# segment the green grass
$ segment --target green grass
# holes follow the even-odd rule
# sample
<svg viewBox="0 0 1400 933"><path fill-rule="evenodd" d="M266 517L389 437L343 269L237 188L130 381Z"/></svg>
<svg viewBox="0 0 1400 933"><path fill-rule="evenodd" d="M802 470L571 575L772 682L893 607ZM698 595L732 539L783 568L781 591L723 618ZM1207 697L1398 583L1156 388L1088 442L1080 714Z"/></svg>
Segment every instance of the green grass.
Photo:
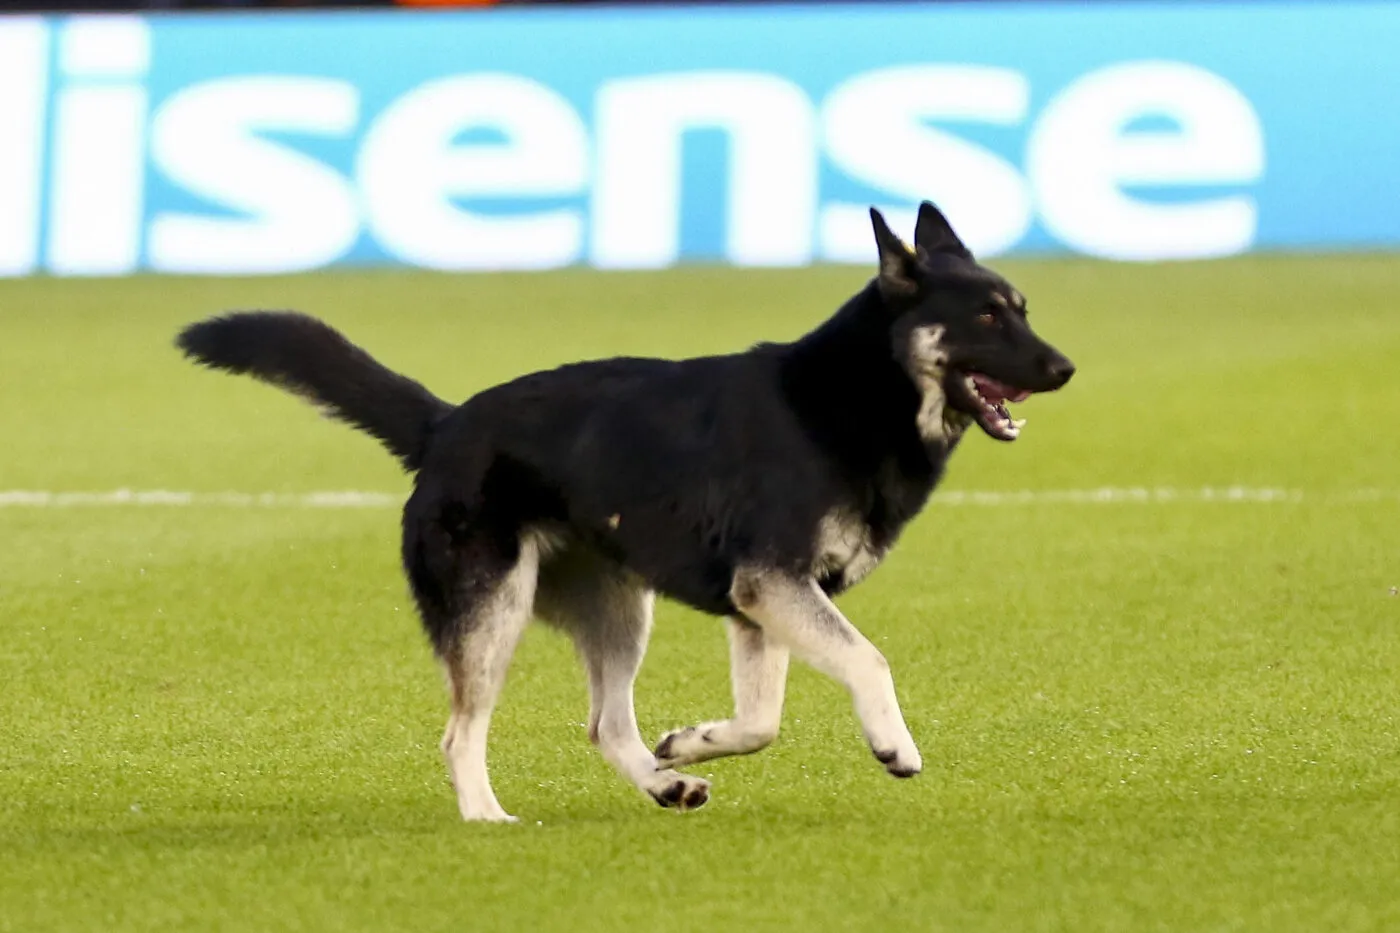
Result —
<svg viewBox="0 0 1400 933"><path fill-rule="evenodd" d="M869 756L841 690L804 669L794 669L782 738L763 755L696 767L715 782L711 804L693 815L661 811L615 777L586 741L584 680L563 638L533 630L518 654L492 734L496 793L521 826L461 825L436 749L447 702L395 565L395 510L175 507L0 508L0 930L555 930L1344 931L1400 928L1400 597L1400 478L1400 258L1332 256L1133 268L1074 262L1004 264L1031 301L1034 320L1081 368L1066 392L1021 406L1031 424L1012 447L972 437L951 465L948 490L1242 485L1300 490L1297 502L934 505L884 566L842 605L889 656L926 769L914 782L893 782ZM375 272L256 280L2 281L0 289L0 489L405 490L408 483L375 445L270 389L193 369L168 346L179 324L227 306L293 306L327 317L386 360L451 398L566 359L621 353L692 356L801 333L864 280L858 269L470 277ZM727 711L727 657L719 623L664 604L637 696L646 735Z"/></svg>

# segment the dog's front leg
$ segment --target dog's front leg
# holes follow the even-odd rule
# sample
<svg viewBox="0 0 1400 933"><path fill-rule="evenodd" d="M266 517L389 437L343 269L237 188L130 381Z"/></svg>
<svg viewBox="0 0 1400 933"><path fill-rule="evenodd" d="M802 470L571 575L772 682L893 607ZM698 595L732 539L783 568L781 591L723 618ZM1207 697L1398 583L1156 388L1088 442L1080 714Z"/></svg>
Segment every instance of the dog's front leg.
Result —
<svg viewBox="0 0 1400 933"><path fill-rule="evenodd" d="M677 767L721 757L750 754L766 747L777 737L780 727L788 667L789 648L749 620L732 618L728 620L734 713L730 719L690 726L667 733L657 745L656 756L663 767Z"/></svg>
<svg viewBox="0 0 1400 933"><path fill-rule="evenodd" d="M732 603L749 619L762 627L766 634L789 646L795 656L843 684L852 695L855 709L873 753L892 775L909 778L921 770L921 757L903 719L887 660L840 612L813 579L757 568L741 568L735 575L731 590Z"/></svg>

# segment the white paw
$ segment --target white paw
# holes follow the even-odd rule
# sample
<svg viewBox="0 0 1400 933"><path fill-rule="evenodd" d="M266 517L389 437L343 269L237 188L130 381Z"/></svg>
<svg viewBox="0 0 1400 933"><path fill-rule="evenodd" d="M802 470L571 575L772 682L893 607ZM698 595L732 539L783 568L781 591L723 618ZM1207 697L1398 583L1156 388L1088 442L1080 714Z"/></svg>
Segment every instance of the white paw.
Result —
<svg viewBox="0 0 1400 933"><path fill-rule="evenodd" d="M489 805L459 801L459 811L463 820L467 822L485 822L509 824L518 822L518 818L504 811L496 801L492 800Z"/></svg>
<svg viewBox="0 0 1400 933"><path fill-rule="evenodd" d="M722 757L751 754L769 746L777 736L777 726L746 728L732 720L704 723L675 730L664 735L656 747L654 754L661 767L678 767Z"/></svg>
<svg viewBox="0 0 1400 933"><path fill-rule="evenodd" d="M900 778L908 778L917 775L922 769L922 759L916 747L912 743L903 748L882 749L872 745L872 751L877 760L881 762L892 776Z"/></svg>
<svg viewBox="0 0 1400 933"><path fill-rule="evenodd" d="M709 799L710 783L703 779L670 770L657 770L643 789L662 807L684 811L696 809L704 805Z"/></svg>
<svg viewBox="0 0 1400 933"><path fill-rule="evenodd" d="M463 813L462 817L465 822L484 823L510 824L519 823L518 817L506 813L494 814L469 814Z"/></svg>
<svg viewBox="0 0 1400 933"><path fill-rule="evenodd" d="M674 730L664 735L657 745L654 753L660 768L681 767L721 755L723 751L715 746L708 732L714 724L705 724L698 726L690 726Z"/></svg>

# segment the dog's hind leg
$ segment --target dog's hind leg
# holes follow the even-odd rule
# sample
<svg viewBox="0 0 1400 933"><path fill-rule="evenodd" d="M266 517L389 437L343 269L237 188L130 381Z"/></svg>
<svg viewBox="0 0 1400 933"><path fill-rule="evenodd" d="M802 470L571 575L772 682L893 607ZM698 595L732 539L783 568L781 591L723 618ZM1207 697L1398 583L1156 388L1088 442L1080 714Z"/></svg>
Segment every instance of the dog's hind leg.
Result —
<svg viewBox="0 0 1400 933"><path fill-rule="evenodd" d="M709 782L662 767L642 740L635 715L634 682L647 646L652 618L652 593L638 590L626 606L615 605L616 614L609 619L598 617L588 621L600 624L580 626L575 637L589 677L591 704L588 734L606 759L627 779L662 806L685 810L700 808L709 798Z"/></svg>
<svg viewBox="0 0 1400 933"><path fill-rule="evenodd" d="M720 757L749 754L767 747L776 737L780 727L789 659L789 648L769 636L759 627L744 619L732 618L728 620L734 712L733 718L674 730L663 737L656 747L656 757L663 766L676 767Z"/></svg>
<svg viewBox="0 0 1400 933"><path fill-rule="evenodd" d="M634 682L645 653L652 624L653 593L619 569L596 558L576 554L564 557L542 575L536 610L544 618L570 631L588 675L590 692L589 737L610 764L628 780L662 806L686 811L702 806L709 798L709 782L662 767L642 740L635 715Z"/></svg>
<svg viewBox="0 0 1400 933"><path fill-rule="evenodd" d="M515 563L497 569L487 565L466 569L469 576L461 585L469 591L466 610L458 620L458 628L442 653L451 697L452 711L441 745L456 793L462 818L469 821L516 821L500 805L492 790L487 769L487 740L491 716L515 647L530 618L538 571L538 548L528 535L521 542Z"/></svg>

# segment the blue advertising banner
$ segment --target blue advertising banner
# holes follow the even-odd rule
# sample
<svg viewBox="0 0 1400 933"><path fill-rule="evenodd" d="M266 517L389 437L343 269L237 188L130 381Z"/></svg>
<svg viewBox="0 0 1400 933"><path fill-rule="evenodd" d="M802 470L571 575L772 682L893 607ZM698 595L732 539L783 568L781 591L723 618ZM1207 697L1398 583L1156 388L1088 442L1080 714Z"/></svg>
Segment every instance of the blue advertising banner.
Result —
<svg viewBox="0 0 1400 933"><path fill-rule="evenodd" d="M40 17L0 17L0 275L114 275L140 271L241 274L306 270L341 263L390 263L451 270L536 269L584 263L603 268L656 268L687 260L776 266L871 260L867 206L880 205L905 230L920 198L940 202L976 253L1069 252L1123 260L1199 258L1274 249L1400 247L1400 124L1393 99L1400 84L1400 5L1370 2L1104 2L515 9L491 11Z"/></svg>

